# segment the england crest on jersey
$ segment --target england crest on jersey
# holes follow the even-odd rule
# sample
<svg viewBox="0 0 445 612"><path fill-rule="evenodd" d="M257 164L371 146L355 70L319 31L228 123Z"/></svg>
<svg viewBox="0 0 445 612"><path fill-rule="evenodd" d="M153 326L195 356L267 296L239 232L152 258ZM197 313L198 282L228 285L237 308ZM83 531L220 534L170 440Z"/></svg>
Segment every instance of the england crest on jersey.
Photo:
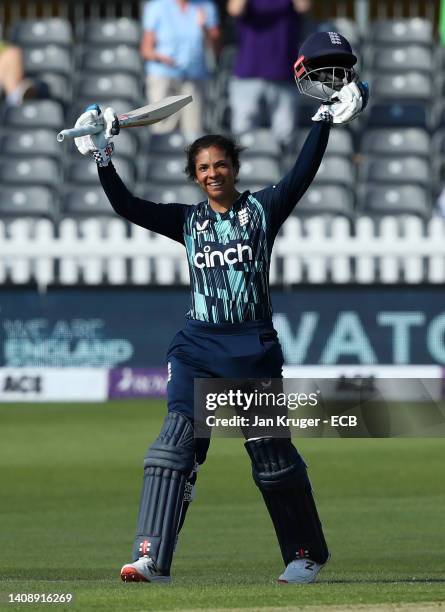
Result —
<svg viewBox="0 0 445 612"><path fill-rule="evenodd" d="M242 227L246 225L248 225L247 224L249 220L248 214L248 210L247 208L243 208L239 210L238 215L239 222Z"/></svg>

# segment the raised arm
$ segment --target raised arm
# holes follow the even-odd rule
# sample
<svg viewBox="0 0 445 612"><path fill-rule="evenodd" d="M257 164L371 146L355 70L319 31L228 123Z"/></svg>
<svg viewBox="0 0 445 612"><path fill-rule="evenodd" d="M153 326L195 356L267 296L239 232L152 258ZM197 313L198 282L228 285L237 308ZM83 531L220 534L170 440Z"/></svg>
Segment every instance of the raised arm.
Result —
<svg viewBox="0 0 445 612"><path fill-rule="evenodd" d="M107 166L103 167L98 166L99 177L103 188L115 212L131 222L184 244L183 232L184 216L186 205L178 204L161 204L138 198L131 194L117 173L111 161Z"/></svg>
<svg viewBox="0 0 445 612"><path fill-rule="evenodd" d="M318 170L328 142L331 121L317 121L311 129L292 169L274 186L263 191L264 205L268 211L274 236L310 185Z"/></svg>

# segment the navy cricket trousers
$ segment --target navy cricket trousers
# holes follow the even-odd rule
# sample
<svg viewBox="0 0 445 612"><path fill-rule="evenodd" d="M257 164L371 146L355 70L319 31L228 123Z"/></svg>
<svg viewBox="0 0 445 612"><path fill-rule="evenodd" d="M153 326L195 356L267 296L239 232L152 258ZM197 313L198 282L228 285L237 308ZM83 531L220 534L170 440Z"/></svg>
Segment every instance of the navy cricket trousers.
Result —
<svg viewBox="0 0 445 612"><path fill-rule="evenodd" d="M239 324L215 324L193 320L187 320L185 328L178 332L173 339L167 353L169 377L167 388L168 400L168 410L182 413L193 421L194 413L194 378L282 378L283 357L282 350L271 320L249 321Z"/></svg>

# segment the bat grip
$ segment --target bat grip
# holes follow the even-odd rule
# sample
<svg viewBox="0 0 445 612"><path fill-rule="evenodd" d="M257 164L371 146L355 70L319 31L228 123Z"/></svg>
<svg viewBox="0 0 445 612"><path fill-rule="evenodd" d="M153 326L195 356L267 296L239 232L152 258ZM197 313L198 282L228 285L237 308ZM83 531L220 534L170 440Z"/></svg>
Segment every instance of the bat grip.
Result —
<svg viewBox="0 0 445 612"><path fill-rule="evenodd" d="M63 130L57 134L57 141L62 143L65 138L75 138L87 135L93 135L99 133L104 129L104 125L99 124L92 124L76 128L66 129Z"/></svg>

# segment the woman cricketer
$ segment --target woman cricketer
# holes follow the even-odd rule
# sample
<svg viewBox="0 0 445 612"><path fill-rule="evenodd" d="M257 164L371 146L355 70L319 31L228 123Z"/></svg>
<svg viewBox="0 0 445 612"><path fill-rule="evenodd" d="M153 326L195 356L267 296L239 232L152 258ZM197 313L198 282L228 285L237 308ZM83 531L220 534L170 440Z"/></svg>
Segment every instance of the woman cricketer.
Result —
<svg viewBox="0 0 445 612"><path fill-rule="evenodd" d="M120 179L111 161L114 147L110 140L115 113L109 107L102 113L97 105L90 107L78 120L75 127L100 121L104 127L102 134L75 139L81 154L92 154L97 162L100 181L115 211L129 221L183 244L188 258L191 286L190 306L184 327L173 339L168 350L168 412L158 438L148 449L144 461L144 474L132 561L122 567L121 576L124 581L169 582L174 547L190 501L198 467L205 461L209 440L194 438L194 378L282 378L283 355L272 321L272 310L269 289L269 268L272 249L278 231L314 178L324 154L332 124L346 123L359 114L367 102L367 88L354 77L352 67L356 60L347 41L337 33L321 32L311 36L302 46L294 70L300 91L324 101L313 118L314 124L292 169L279 183L254 193L237 191L236 182L239 169L239 148L232 140L220 135L208 135L198 139L187 150L187 174L203 191L205 199L195 205L153 203L134 197ZM275 529L285 568L278 580L283 583L312 583L329 556L304 462L289 438L269 437L246 439L245 446L252 463L253 478L263 497Z"/></svg>

